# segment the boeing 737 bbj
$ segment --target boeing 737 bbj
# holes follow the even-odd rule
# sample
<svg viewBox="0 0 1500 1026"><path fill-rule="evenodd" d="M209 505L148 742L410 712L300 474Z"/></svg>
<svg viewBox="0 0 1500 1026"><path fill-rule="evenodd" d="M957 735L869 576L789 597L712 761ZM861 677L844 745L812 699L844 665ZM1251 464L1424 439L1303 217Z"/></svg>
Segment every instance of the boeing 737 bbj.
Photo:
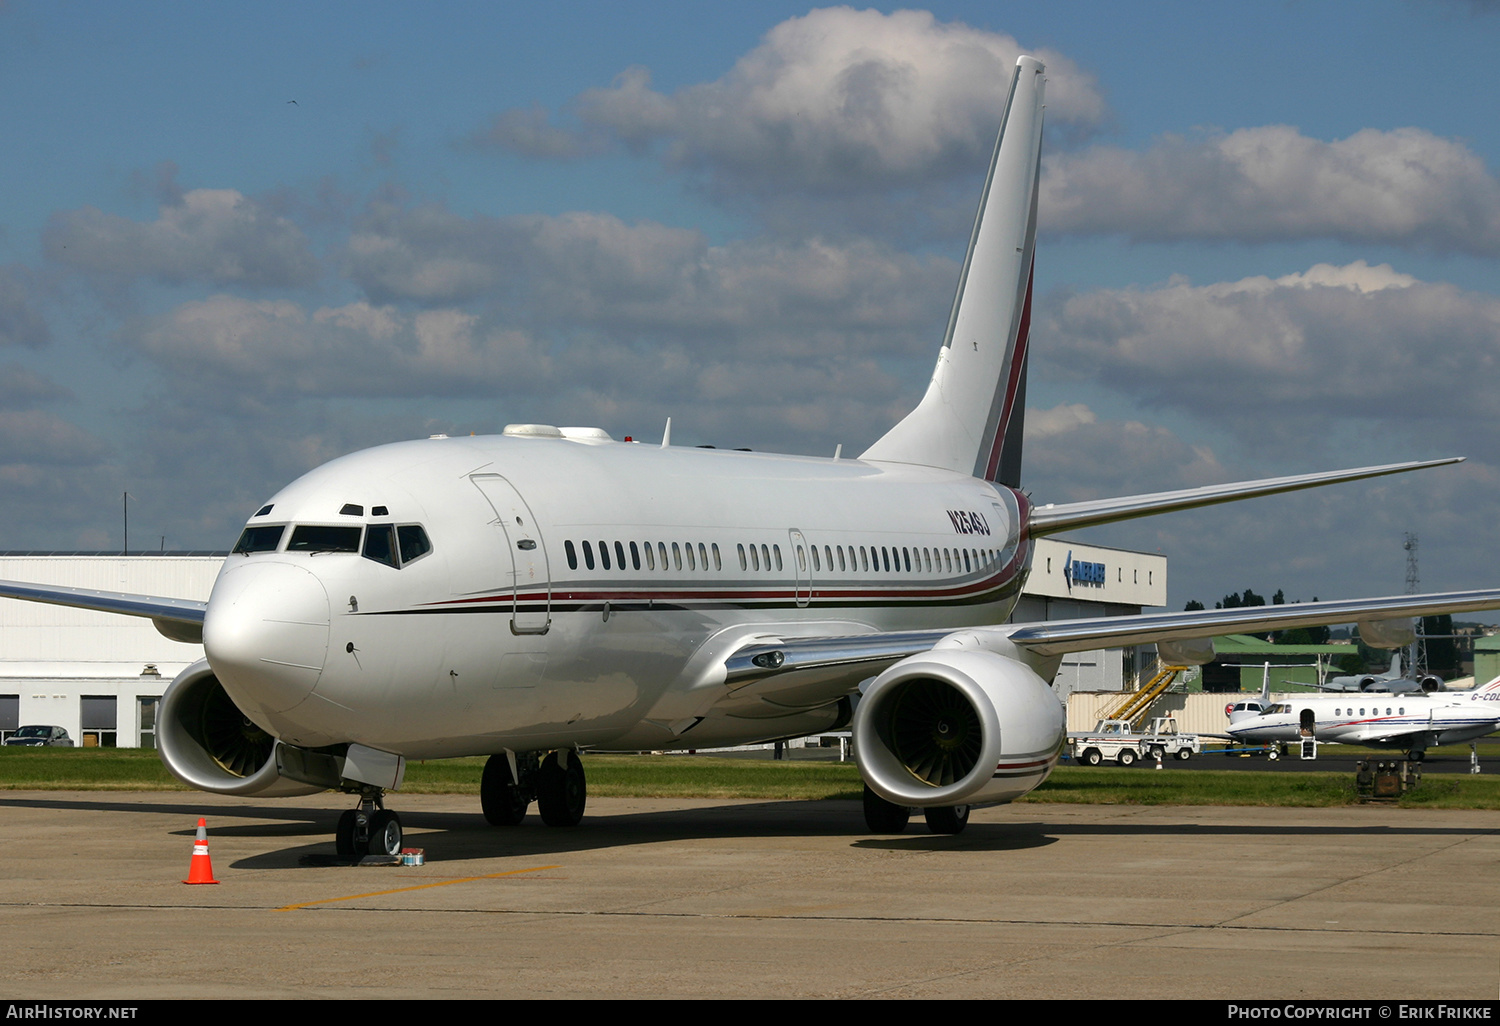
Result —
<svg viewBox="0 0 1500 1026"><path fill-rule="evenodd" d="M533 799L547 824L577 824L586 800L581 750L701 748L795 737L851 722L872 829L899 830L918 806L935 830L961 830L971 805L1012 801L1046 780L1065 740L1063 707L1049 685L1064 653L1155 641L1172 662L1205 662L1213 634L1363 620L1367 642L1391 619L1500 606L1500 591L1006 625L1029 570L1033 539L1063 530L1453 462L1406 463L1073 504L1034 506L1018 486L1044 101L1042 63L1019 58L935 371L918 407L856 459L816 458L617 442L600 429L511 424L499 437L433 437L359 451L311 471L273 496L251 516L205 603L5 583L1 595L150 617L169 638L202 641L206 654L167 688L157 718L160 754L176 777L205 791L278 797L340 788L359 800L341 819L336 840L343 855L399 850L402 827L383 797L401 784L406 760L489 755L480 792L485 815L496 825L520 822Z"/></svg>

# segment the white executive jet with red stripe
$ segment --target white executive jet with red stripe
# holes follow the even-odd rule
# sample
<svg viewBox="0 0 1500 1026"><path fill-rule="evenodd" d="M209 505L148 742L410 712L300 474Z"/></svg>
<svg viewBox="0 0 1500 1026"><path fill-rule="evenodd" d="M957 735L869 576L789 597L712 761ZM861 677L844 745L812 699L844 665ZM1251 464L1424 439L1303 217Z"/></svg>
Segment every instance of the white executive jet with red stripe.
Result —
<svg viewBox="0 0 1500 1026"><path fill-rule="evenodd" d="M512 425L500 437L432 438L383 446L336 459L286 486L252 516L205 603L4 583L0 594L150 617L168 637L202 641L207 655L168 687L157 719L161 757L181 780L208 791L269 797L337 788L359 797L338 827L338 847L346 855L399 850L401 825L383 797L401 783L405 760L488 755L481 802L492 823L518 823L534 799L545 822L572 825L583 815L585 784L580 750L701 748L798 736L841 726L852 720L871 829L898 830L919 806L934 830L961 830L971 805L1015 800L1047 778L1065 741L1063 708L1049 685L1065 652L1157 641L1173 662L1209 659L1213 634L1355 620L1374 621L1500 606L1498 591L1006 625L1028 572L1033 538L1071 528L1454 462L1437 460L1062 505L1033 506L1018 487L1043 108L1044 67L1019 58L938 364L921 405L857 459L798 457L617 442L599 429Z"/></svg>
<svg viewBox="0 0 1500 1026"><path fill-rule="evenodd" d="M1427 694L1416 692L1353 692L1337 695L1290 696L1269 704L1258 714L1233 717L1227 733L1239 740L1253 744L1293 743L1309 737L1325 743L1362 745L1400 749L1421 761L1427 747L1471 741L1500 729L1500 677L1470 691Z"/></svg>

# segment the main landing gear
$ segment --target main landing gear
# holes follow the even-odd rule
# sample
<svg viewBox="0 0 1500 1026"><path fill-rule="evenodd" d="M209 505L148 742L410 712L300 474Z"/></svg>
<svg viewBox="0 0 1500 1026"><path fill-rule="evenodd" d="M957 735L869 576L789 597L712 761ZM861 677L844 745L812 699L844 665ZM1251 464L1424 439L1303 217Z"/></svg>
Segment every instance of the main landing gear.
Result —
<svg viewBox="0 0 1500 1026"><path fill-rule="evenodd" d="M336 830L336 850L339 857L347 859L363 859L366 855L383 856L398 856L402 850L403 830L397 813L383 808L383 790L373 789L361 794L358 808L344 812L339 819Z"/></svg>
<svg viewBox="0 0 1500 1026"><path fill-rule="evenodd" d="M874 833L902 833L908 825L911 809L885 800L866 785L863 790L863 810L868 828ZM934 833L955 834L962 832L969 819L970 807L965 805L946 807L928 807L923 810L925 820L929 830Z"/></svg>
<svg viewBox="0 0 1500 1026"><path fill-rule="evenodd" d="M546 754L542 759L539 752L499 753L491 756L485 766L481 780L481 804L486 820L496 826L515 826L523 820L530 804L534 799L543 822L549 826L575 826L581 821L586 805L586 774L576 751L558 750Z"/></svg>

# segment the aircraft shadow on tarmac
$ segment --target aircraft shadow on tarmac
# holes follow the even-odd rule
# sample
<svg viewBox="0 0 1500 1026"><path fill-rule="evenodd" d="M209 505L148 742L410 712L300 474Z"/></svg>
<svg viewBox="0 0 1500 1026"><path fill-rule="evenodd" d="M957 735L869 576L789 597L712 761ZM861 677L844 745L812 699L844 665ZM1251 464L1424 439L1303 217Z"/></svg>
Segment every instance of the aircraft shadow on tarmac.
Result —
<svg viewBox="0 0 1500 1026"><path fill-rule="evenodd" d="M479 813L401 809L409 846L425 849L427 862L540 857L630 845L719 838L850 837L852 847L869 850L918 851L936 850L1014 851L1056 844L1065 837L1159 836L1165 839L1259 836L1357 836L1375 839L1402 836L1473 836L1476 827L1341 824L1076 822L974 822L960 835L930 834L917 816L903 835L872 835L864 825L859 803L852 801L747 803L588 816L577 828L547 828L534 814L518 826L499 828L489 825ZM205 806L195 801L121 801L104 798L0 798L0 807L46 808L78 812L147 813L182 817L183 825L169 833L191 837L198 816L208 812L211 837L285 839L295 842L231 862L234 868L298 868L306 857L332 857L334 824L341 810L296 808L285 803ZM1118 808L1160 814L1164 808L1131 806ZM1183 817L1194 816L1194 807L1181 807Z"/></svg>

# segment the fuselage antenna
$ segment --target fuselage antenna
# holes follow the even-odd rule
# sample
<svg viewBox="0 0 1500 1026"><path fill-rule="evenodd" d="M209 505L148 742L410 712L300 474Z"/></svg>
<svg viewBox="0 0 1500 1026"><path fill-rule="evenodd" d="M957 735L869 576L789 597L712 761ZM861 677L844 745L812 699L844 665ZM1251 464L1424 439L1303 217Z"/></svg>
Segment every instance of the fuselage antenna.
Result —
<svg viewBox="0 0 1500 1026"><path fill-rule="evenodd" d="M666 448L670 446L671 419L669 416L666 421L661 447Z"/></svg>

